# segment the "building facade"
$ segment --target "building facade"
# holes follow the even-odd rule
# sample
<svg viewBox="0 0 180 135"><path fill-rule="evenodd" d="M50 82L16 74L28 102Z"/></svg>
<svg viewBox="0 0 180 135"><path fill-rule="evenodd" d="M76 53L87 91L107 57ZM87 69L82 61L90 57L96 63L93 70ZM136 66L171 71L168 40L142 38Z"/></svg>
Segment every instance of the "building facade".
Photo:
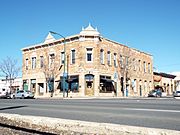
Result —
<svg viewBox="0 0 180 135"><path fill-rule="evenodd" d="M145 96L153 87L153 59L151 55L105 38L101 36L99 32L90 25L82 30L79 34L67 37L64 37L56 40L50 32L43 43L42 43L27 47L22 49L23 59L23 67L22 71L23 75L23 85L24 89L30 90L35 93L36 96L48 96L53 93L53 96L58 96L62 97L63 91L64 89L69 92L69 96L80 96L78 97L87 96ZM63 80L65 76L65 83Z"/></svg>
<svg viewBox="0 0 180 135"><path fill-rule="evenodd" d="M154 89L161 89L165 96L168 95L172 95L176 88L176 84L175 79L176 76L175 75L159 72L161 73L157 72L152 73L154 74L153 78L154 82Z"/></svg>

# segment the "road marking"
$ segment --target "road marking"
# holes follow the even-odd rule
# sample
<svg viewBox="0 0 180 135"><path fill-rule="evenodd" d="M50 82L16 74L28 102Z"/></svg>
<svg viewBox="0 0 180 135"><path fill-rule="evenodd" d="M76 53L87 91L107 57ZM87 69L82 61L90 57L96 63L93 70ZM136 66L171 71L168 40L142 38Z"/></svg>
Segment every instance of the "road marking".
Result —
<svg viewBox="0 0 180 135"><path fill-rule="evenodd" d="M164 110L154 109L150 109L136 108L123 108L121 109L127 110L131 110L144 111L149 111L162 112L169 112L180 113L180 110Z"/></svg>

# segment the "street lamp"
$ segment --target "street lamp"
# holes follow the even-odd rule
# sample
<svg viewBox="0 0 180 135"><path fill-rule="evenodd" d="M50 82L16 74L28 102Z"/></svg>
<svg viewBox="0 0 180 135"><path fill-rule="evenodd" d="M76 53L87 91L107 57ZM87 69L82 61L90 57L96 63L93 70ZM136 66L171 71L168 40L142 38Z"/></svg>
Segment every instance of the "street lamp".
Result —
<svg viewBox="0 0 180 135"><path fill-rule="evenodd" d="M65 37L58 33L51 31L49 31L50 33L55 34L61 36L64 40L64 62L63 66L64 64L63 78L63 97L65 97L65 80L67 76L66 71L65 73L66 68L65 70L66 58L66 41Z"/></svg>

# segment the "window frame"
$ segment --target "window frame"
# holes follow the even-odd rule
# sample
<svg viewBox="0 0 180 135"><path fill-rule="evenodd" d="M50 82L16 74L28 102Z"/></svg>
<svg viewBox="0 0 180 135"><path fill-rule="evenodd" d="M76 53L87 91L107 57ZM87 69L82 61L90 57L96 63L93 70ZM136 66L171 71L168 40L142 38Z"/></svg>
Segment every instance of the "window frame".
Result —
<svg viewBox="0 0 180 135"><path fill-rule="evenodd" d="M104 50L102 48L100 51L100 63L103 64L104 64Z"/></svg>
<svg viewBox="0 0 180 135"><path fill-rule="evenodd" d="M26 57L25 64L25 69L28 70L29 63L28 65L29 62L29 59L27 58Z"/></svg>
<svg viewBox="0 0 180 135"><path fill-rule="evenodd" d="M107 51L107 63L110 67L111 65L111 51Z"/></svg>
<svg viewBox="0 0 180 135"><path fill-rule="evenodd" d="M86 62L88 63L92 63L93 61L93 48L91 47L87 47L86 50ZM89 61L89 57L90 55L90 59Z"/></svg>
<svg viewBox="0 0 180 135"><path fill-rule="evenodd" d="M76 53L75 49L72 49L71 52L71 64L75 64L76 54Z"/></svg>
<svg viewBox="0 0 180 135"><path fill-rule="evenodd" d="M32 69L35 69L36 67L36 57L32 57Z"/></svg>
<svg viewBox="0 0 180 135"><path fill-rule="evenodd" d="M40 68L43 68L44 66L44 56L40 56Z"/></svg>

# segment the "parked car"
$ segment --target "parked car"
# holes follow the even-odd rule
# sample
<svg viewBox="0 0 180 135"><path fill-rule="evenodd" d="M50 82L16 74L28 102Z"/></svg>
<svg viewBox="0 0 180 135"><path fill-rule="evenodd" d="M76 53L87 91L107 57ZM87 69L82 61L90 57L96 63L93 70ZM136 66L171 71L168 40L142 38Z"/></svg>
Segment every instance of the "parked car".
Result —
<svg viewBox="0 0 180 135"><path fill-rule="evenodd" d="M174 97L180 97L180 91L175 91L173 94Z"/></svg>
<svg viewBox="0 0 180 135"><path fill-rule="evenodd" d="M148 97L162 97L162 91L159 89L155 89L149 92Z"/></svg>
<svg viewBox="0 0 180 135"><path fill-rule="evenodd" d="M21 99L28 98L34 98L34 96L32 92L30 91L23 90L19 90L15 92L16 93L11 94L11 98L23 98Z"/></svg>

